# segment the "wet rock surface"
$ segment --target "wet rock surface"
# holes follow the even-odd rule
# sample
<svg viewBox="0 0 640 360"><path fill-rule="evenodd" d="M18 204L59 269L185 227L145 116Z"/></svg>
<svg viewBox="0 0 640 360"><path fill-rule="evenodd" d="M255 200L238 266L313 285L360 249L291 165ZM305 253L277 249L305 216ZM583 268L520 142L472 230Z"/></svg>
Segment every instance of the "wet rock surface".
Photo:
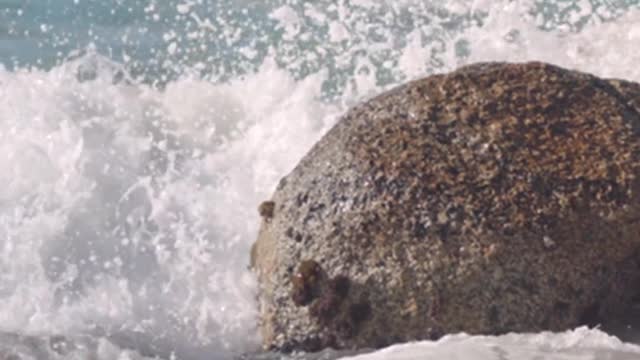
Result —
<svg viewBox="0 0 640 360"><path fill-rule="evenodd" d="M638 251L640 247L640 84L603 79L541 63L514 64L492 63L472 65L446 75L438 75L405 84L353 108L317 143L290 174L281 180L272 198L260 210L263 220L258 239L252 250L252 263L260 282L261 327L265 348L283 351L378 347L402 341L438 338L447 333L493 334L565 329L584 324L594 325L626 308L632 301L639 283Z"/></svg>

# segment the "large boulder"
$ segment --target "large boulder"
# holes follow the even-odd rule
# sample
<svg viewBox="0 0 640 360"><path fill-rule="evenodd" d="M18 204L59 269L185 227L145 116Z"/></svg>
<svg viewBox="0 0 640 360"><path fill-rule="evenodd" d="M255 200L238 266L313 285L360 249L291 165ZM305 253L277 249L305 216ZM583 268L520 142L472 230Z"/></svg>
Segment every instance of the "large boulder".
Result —
<svg viewBox="0 0 640 360"><path fill-rule="evenodd" d="M640 244L640 84L604 79L542 63L513 64L492 63L471 65L445 75L436 75L401 86L353 108L317 143L290 174L281 180L271 200L259 206L263 220L259 237L252 250L252 263L259 277L261 324L265 347L282 350L315 350L325 347L347 348L378 347L394 342L436 338L448 333L497 334L512 331L561 330L583 324L593 324L631 303L639 277L637 254Z"/></svg>

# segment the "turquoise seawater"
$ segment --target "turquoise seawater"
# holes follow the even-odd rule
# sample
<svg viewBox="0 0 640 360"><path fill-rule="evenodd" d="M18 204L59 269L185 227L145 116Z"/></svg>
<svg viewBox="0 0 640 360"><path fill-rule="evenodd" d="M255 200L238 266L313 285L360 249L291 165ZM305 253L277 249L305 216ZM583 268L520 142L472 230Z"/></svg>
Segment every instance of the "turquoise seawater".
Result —
<svg viewBox="0 0 640 360"><path fill-rule="evenodd" d="M247 268L249 250L259 228L258 204L269 197L276 184L352 104L410 79L446 71L471 62L540 60L601 75L640 81L640 1L620 0L264 0L0 0L0 297L0 359L229 359L246 354L260 358L255 278ZM437 342L404 345L363 358L504 360L553 359L640 359L640 348L595 329L577 329L563 333L515 334L499 337L453 336Z"/></svg>
<svg viewBox="0 0 640 360"><path fill-rule="evenodd" d="M165 82L188 71L226 80L257 69L269 55L275 57L280 65L289 70L299 78L323 70L342 74L343 83L353 72L355 58L366 57L371 61L380 80L384 82L397 81L403 70L394 68L402 50L408 46L408 36L416 31L421 32L421 45L430 45L431 51L426 68L428 72L451 66L442 54L452 51L461 59L468 55L468 40L463 37L454 42L449 41L471 27L482 27L489 13L491 1L406 1L329 1L173 0L129 0L113 1L91 0L1 0L0 5L0 63L8 69L35 67L49 69L88 51L94 51L125 66L129 73L149 81ZM587 24L613 20L638 6L638 0L584 0L554 1L526 1L526 15L534 18L539 29L577 32ZM343 30L348 31L337 41L331 37ZM521 3L517 1L503 1L499 4Z"/></svg>

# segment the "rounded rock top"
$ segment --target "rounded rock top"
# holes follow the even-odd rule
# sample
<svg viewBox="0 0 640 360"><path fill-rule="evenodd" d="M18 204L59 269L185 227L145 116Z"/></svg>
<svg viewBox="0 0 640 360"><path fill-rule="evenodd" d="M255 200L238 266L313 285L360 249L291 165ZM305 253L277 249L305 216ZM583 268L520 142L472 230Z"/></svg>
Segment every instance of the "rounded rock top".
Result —
<svg viewBox="0 0 640 360"><path fill-rule="evenodd" d="M636 259L640 244L639 206L640 144L640 85L626 81L608 80L543 63L486 63L467 66L453 72L410 82L351 108L280 183L270 201L270 217L264 220L251 256L260 282L261 326L265 347L283 350L379 347L393 342L435 338L454 332L497 334L512 331L560 330L597 321L629 304L633 295L629 284L640 275ZM298 269L311 261L318 266L312 286L302 282ZM348 291L336 292L336 279L349 284Z"/></svg>

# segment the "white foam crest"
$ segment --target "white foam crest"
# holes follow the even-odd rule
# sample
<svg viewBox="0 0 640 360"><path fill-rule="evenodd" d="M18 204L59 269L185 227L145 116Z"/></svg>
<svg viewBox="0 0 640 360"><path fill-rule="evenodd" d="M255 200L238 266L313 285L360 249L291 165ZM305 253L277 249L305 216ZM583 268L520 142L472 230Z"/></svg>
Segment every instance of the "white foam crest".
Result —
<svg viewBox="0 0 640 360"><path fill-rule="evenodd" d="M538 60L607 77L613 77L637 80L640 75L637 65L640 55L633 50L640 36L640 10L624 10L606 2L600 3L578 0L551 4L558 7L558 13L547 14L539 8L540 2L535 0L501 1L492 2L481 0L457 1L436 1L425 7L423 2L416 0L390 1L370 1L370 7L385 5L398 16L403 13L401 9L408 9L416 19L414 28L399 39L397 31L388 23L386 28L379 25L369 25L389 40L374 44L355 42L348 51L337 57L340 65L355 63L353 85L346 93L349 98L381 90L373 84L358 82L363 72L372 74L372 80L376 82L375 72L380 72L380 67L371 63L370 59L381 52L390 51L389 62L396 61L392 71L399 80L417 78L437 72L445 72L470 63L489 61L505 61L520 62ZM352 38L358 38L368 26L359 11L344 11L340 21L329 22L329 28L347 25ZM446 12L446 17L432 15L436 8ZM454 16L459 23L453 28L449 23ZM418 14L424 15L432 20L427 21Z"/></svg>
<svg viewBox="0 0 640 360"><path fill-rule="evenodd" d="M619 78L635 81L640 80L640 68L636 66L640 59L640 54L634 50L640 36L640 11L632 10L612 22L592 21L578 32L559 29L548 31L539 28L538 20L529 15L530 6L519 2L513 2L505 6L501 4L490 7L486 21L482 27L472 27L459 36L455 41L463 40L470 44L470 55L462 63L469 63L487 61L507 61L520 62L536 60L550 63L595 74L599 76ZM584 4L581 11L589 10ZM461 65L460 61L451 65Z"/></svg>
<svg viewBox="0 0 640 360"><path fill-rule="evenodd" d="M437 341L426 341L392 346L374 353L342 358L342 360L411 360L415 359L430 360L450 359L499 360L505 359L530 360L544 359L565 360L632 360L640 357L640 346L625 344L616 338L608 335L596 329L580 328L562 333L545 332L534 334L511 334L500 336L470 336L465 334L449 335Z"/></svg>
<svg viewBox="0 0 640 360"><path fill-rule="evenodd" d="M31 333L98 333L125 344L135 338L165 357L172 352L191 359L227 358L231 354L256 350L259 342L256 329L255 280L247 269L249 248L255 238L259 221L256 205L269 196L278 179L291 169L307 148L333 123L340 108L319 102L323 73L297 82L272 62L265 62L258 73L219 86L197 78L185 78L168 84L163 91L113 80L122 77L110 62L92 54L49 71L0 72L0 133L3 137L0 164L4 169L0 191L0 253L2 269L0 323L1 330Z"/></svg>

